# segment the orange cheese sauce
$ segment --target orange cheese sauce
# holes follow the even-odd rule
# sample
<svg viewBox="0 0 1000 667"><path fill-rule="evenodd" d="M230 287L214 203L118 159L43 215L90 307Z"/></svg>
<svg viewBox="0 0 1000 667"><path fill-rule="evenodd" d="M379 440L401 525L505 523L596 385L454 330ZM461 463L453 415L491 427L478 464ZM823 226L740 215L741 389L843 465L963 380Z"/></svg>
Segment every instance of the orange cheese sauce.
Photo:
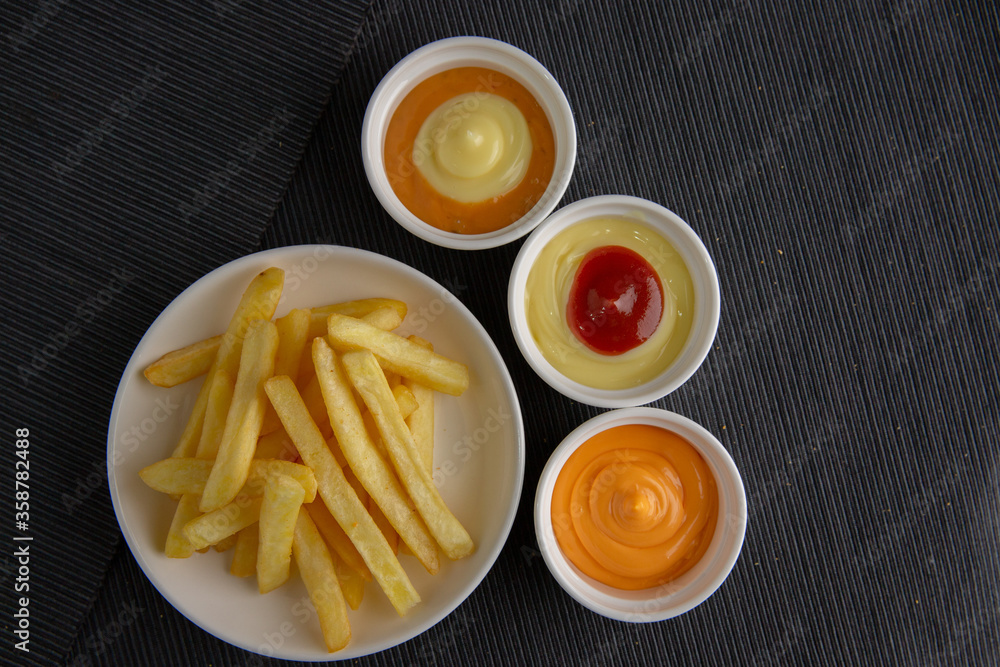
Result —
<svg viewBox="0 0 1000 667"><path fill-rule="evenodd" d="M391 187L404 206L423 221L445 231L467 234L478 234L499 230L523 217L541 198L553 175L555 159L555 141L551 127L543 109L523 85L502 73L479 67L463 67L444 71L430 77L419 84L405 97L394 112L387 129L384 145L384 160ZM463 203L442 195L433 188L414 163L414 144L421 126L433 111L449 100L466 93L486 93L500 96L514 104L523 115L528 126L533 148L526 174L516 186L501 195L480 202Z"/></svg>
<svg viewBox="0 0 1000 667"><path fill-rule="evenodd" d="M663 585L682 575L697 563L711 543L718 517L718 494L715 479L701 455L688 442L676 434L655 426L631 424L610 428L589 439L572 454L558 476L552 498L551 513L556 538L564 554L583 573L604 584L623 590L639 590Z"/></svg>

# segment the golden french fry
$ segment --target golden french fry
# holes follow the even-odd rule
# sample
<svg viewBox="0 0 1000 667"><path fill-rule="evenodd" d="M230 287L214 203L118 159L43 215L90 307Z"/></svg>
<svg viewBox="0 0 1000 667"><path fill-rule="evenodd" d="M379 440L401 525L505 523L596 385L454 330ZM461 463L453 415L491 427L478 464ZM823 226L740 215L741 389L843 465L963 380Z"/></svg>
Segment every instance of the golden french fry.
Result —
<svg viewBox="0 0 1000 667"><path fill-rule="evenodd" d="M140 471L140 477L151 489L172 495L181 494L201 495L209 478L214 461L189 458L168 458L146 467ZM240 490L240 494L248 496L263 496L266 479L274 475L284 475L292 478L300 484L305 492L306 502L314 501L317 490L316 478L311 469L307 466L280 459L252 459L246 483Z"/></svg>
<svg viewBox="0 0 1000 667"><path fill-rule="evenodd" d="M394 333L384 331L363 321L336 314L330 315L328 322L328 338L332 346L339 351L370 350L376 357L381 366L404 377L417 381L433 389L452 395L459 395L469 386L469 371L465 365L442 356Z"/></svg>
<svg viewBox="0 0 1000 667"><path fill-rule="evenodd" d="M418 407L418 403L415 396L411 390L402 384L394 386L389 385L400 412L404 419L410 416Z"/></svg>
<svg viewBox="0 0 1000 667"><path fill-rule="evenodd" d="M231 375L225 369L218 369L214 375L210 389L203 426L198 446L195 454L197 458L215 460L223 435L226 420L232 400L235 384Z"/></svg>
<svg viewBox="0 0 1000 667"><path fill-rule="evenodd" d="M231 535L216 543L213 547L215 551L219 552L223 552L227 551L235 546L237 542L237 535Z"/></svg>
<svg viewBox="0 0 1000 667"><path fill-rule="evenodd" d="M328 651L333 652L344 648L349 642L351 633L347 615L347 607L340 585L336 569L331 555L307 512L299 512L294 529L293 549L295 560L316 612Z"/></svg>
<svg viewBox="0 0 1000 667"><path fill-rule="evenodd" d="M327 411L339 445L353 472L380 509L385 518L429 572L436 573L439 567L437 551L432 537L418 515L407 503L406 494L387 463L378 452L365 427L364 422L350 389L351 385L330 347L321 337L313 341L313 358ZM390 390L389 397L396 409L395 398ZM386 378L377 370L384 384Z"/></svg>
<svg viewBox="0 0 1000 667"><path fill-rule="evenodd" d="M301 396L306 405L310 415L319 428L325 439L329 438L333 433L321 390L319 379L314 375L301 391ZM322 340L318 338L316 340Z"/></svg>
<svg viewBox="0 0 1000 667"><path fill-rule="evenodd" d="M286 315L275 320L279 341L275 357L275 364L274 371L275 375L288 375L295 381L302 357L307 350L308 332L311 318L310 309L294 309Z"/></svg>
<svg viewBox="0 0 1000 667"><path fill-rule="evenodd" d="M255 574L259 539L259 523L255 523L239 531L237 538L230 570L232 575L244 578Z"/></svg>
<svg viewBox="0 0 1000 667"><path fill-rule="evenodd" d="M372 574L357 549L329 511L324 502L320 500L304 505L329 546L349 568L357 572L364 581L372 581Z"/></svg>
<svg viewBox="0 0 1000 667"><path fill-rule="evenodd" d="M208 395L216 369L224 369L233 377L237 377L242 351L244 336L252 320L260 319L269 320L273 315L283 287L284 273L281 269L272 267L258 274L251 282L244 293L230 322L211 367L208 372L207 381L202 385L194 407L173 455L180 457L194 456L198 446L208 402Z"/></svg>
<svg viewBox="0 0 1000 667"><path fill-rule="evenodd" d="M410 429L421 462L428 475L433 476L434 422L434 391L428 387L416 381L409 379L403 379L403 385L410 389L417 403L417 407L412 413L405 417L406 424ZM433 351L433 346L430 342L411 334L409 340Z"/></svg>
<svg viewBox="0 0 1000 667"><path fill-rule="evenodd" d="M218 455L202 496L200 508L204 513L219 508L232 500L246 481L258 438L267 401L263 389L263 383L273 374L274 358L277 345L277 332L274 323L266 320L255 320L248 328L233 397Z"/></svg>
<svg viewBox="0 0 1000 667"><path fill-rule="evenodd" d="M259 438L256 449L254 454L254 458L261 459L279 459L293 461L299 456L291 440L282 427L275 431Z"/></svg>
<svg viewBox="0 0 1000 667"><path fill-rule="evenodd" d="M223 338L222 334L194 343L185 347L169 352L145 368L144 375L152 384L162 387L169 388L188 381L203 374L207 373L215 359Z"/></svg>
<svg viewBox="0 0 1000 667"><path fill-rule="evenodd" d="M361 604L364 594L364 587L365 581L361 575L351 567L347 566L334 550L330 550L330 554L333 559L338 578L345 600L352 610L357 610Z"/></svg>
<svg viewBox="0 0 1000 667"><path fill-rule="evenodd" d="M407 310L406 304L399 300L380 298L371 298L328 305L311 309L310 317L311 321L308 339L326 335L327 331L327 319L330 314L336 313L355 318L360 318L382 309L388 308L394 311L398 322L389 328L396 328L406 316ZM379 314L379 318L384 316Z"/></svg>
<svg viewBox="0 0 1000 667"><path fill-rule="evenodd" d="M412 456L416 448L411 435L398 409L397 404L373 353L367 350L345 353L342 358L343 365L352 383L362 396L377 423L384 443L401 482L406 489L430 532L449 558L456 559L470 554L474 549L474 545L468 533L447 507L437 491L431 478Z"/></svg>
<svg viewBox="0 0 1000 667"><path fill-rule="evenodd" d="M267 380L266 391L285 428L306 464L313 469L316 476L320 495L337 522L358 549L375 578L399 614L403 614L421 599L382 534L348 482L311 417L293 381L285 375Z"/></svg>
<svg viewBox="0 0 1000 667"><path fill-rule="evenodd" d="M392 549L394 554L398 554L399 540L399 536L373 498L369 497L367 505L370 513L376 524L382 532L388 543Z"/></svg>
<svg viewBox="0 0 1000 667"><path fill-rule="evenodd" d="M283 475L271 475L267 479L260 511L258 557L256 567L260 594L267 593L281 585L289 578L293 535L295 531L296 522L304 496L304 489L293 479Z"/></svg>
<svg viewBox="0 0 1000 667"><path fill-rule="evenodd" d="M165 547L165 556L172 558L188 558L194 553L195 548L185 534L183 530L186 524L200 515L198 508L200 497L195 494L186 494L181 496L169 529Z"/></svg>
<svg viewBox="0 0 1000 667"><path fill-rule="evenodd" d="M301 359L306 346L310 319L309 309L294 309L286 315L274 321L278 334L278 345L275 356L274 375L288 375L294 380L297 376L301 363ZM272 406L268 404L261 429L261 434L265 435L275 431L281 426Z"/></svg>
<svg viewBox="0 0 1000 667"><path fill-rule="evenodd" d="M237 496L234 501L225 506L202 515L188 522L183 528L183 532L196 550L210 546L258 521L262 499L258 497Z"/></svg>

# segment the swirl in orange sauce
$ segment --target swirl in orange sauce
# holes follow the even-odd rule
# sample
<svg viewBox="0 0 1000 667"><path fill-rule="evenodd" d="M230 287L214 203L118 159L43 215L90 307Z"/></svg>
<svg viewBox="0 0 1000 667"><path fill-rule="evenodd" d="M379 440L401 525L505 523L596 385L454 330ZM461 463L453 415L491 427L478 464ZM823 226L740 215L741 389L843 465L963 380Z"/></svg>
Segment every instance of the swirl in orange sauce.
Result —
<svg viewBox="0 0 1000 667"><path fill-rule="evenodd" d="M679 577L696 564L711 543L718 517L718 495L715 479L701 455L685 439L667 430L650 425L631 424L610 428L590 438L572 454L560 472L554 488L551 510L555 535L564 554L583 573L604 584L623 590L636 590L661 586Z"/></svg>
<svg viewBox="0 0 1000 667"><path fill-rule="evenodd" d="M442 230L465 234L479 234L498 230L517 221L535 206L544 193L553 175L555 160L555 142L553 132L543 108L523 85L503 73L480 67L460 67L438 73L421 82L402 100L390 119L384 142L384 160L391 187L403 205L423 221ZM527 171L519 183L507 192L480 202L464 203L443 195L435 189L421 173L414 161L414 147L418 133L424 122L441 104L466 93L477 95L497 95L513 103L523 115L528 127L533 148Z"/></svg>

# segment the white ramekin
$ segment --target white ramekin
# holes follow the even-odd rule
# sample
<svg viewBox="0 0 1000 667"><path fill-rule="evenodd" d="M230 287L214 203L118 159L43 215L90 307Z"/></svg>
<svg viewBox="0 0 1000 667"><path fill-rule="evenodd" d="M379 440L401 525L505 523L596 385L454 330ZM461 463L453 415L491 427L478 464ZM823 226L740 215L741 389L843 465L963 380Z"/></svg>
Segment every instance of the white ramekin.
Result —
<svg viewBox="0 0 1000 667"><path fill-rule="evenodd" d="M680 387L701 365L712 346L718 327L721 301L719 282L715 266L702 241L690 226L674 213L656 203L630 196L606 195L584 199L564 207L553 214L537 227L522 247L514 263L508 287L508 308L511 327L517 343L525 359L544 381L559 392L578 401L599 407L618 408L645 404L665 396ZM525 307L525 289L532 266L545 245L566 228L589 219L607 216L631 219L656 231L672 244L686 264L693 282L694 294L694 318L686 343L675 361L658 376L638 386L615 390L594 388L569 379L546 360L530 333Z"/></svg>
<svg viewBox="0 0 1000 667"><path fill-rule="evenodd" d="M582 605L603 616L627 622L650 622L666 620L686 612L703 602L719 588L731 571L741 551L747 524L747 505L742 479L730 455L714 436L695 422L674 413L654 408L627 408L607 412L584 423L567 436L551 455L543 471L537 487L534 510L535 530L540 551L548 568L563 589ZM585 442L601 431L627 424L644 424L660 427L678 434L698 450L714 475L719 495L718 523L708 550L694 567L676 580L660 587L633 591L617 589L601 583L584 574L569 561L559 546L552 526L551 509L553 491L557 477L570 456Z"/></svg>
<svg viewBox="0 0 1000 667"><path fill-rule="evenodd" d="M387 212L408 231L434 244L451 248L473 250L495 247L508 243L529 233L556 207L570 181L576 158L576 131L571 109L561 88L551 74L535 59L520 49L501 41L479 37L456 37L436 41L414 51L397 63L384 77L371 96L363 122L361 145L365 169L372 189ZM388 125L397 106L414 87L430 76L449 69L470 66L489 68L514 78L530 92L545 111L554 135L556 156L552 178L546 190L533 208L517 221L497 231L481 234L461 234L440 230L421 220L404 206L391 187L384 161L384 140Z"/></svg>

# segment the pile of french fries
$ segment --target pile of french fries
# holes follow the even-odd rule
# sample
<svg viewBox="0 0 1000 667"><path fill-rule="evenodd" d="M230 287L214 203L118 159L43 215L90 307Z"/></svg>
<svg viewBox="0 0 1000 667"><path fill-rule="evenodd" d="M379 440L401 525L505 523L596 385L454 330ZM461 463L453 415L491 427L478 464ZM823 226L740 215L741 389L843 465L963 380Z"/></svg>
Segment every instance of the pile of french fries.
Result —
<svg viewBox="0 0 1000 667"><path fill-rule="evenodd" d="M468 367L435 353L427 341L394 333L406 314L405 302L377 297L292 312L272 321L283 288L284 271L271 267L256 276L245 291L225 333L164 355L144 371L153 384L167 388L206 375L189 420L171 457L144 468L139 475L149 487L177 498L177 507L165 541L165 555L181 559L210 548L233 551L231 573L242 578L256 575L259 591L266 594L289 580L293 557L315 608L328 651L345 648L351 636L347 607L359 608L367 581L374 579L401 616L421 600L397 556L411 553L431 575L439 570L439 550L451 560L473 553L473 539L443 502L432 480L435 391L459 396L469 385Z"/></svg>

